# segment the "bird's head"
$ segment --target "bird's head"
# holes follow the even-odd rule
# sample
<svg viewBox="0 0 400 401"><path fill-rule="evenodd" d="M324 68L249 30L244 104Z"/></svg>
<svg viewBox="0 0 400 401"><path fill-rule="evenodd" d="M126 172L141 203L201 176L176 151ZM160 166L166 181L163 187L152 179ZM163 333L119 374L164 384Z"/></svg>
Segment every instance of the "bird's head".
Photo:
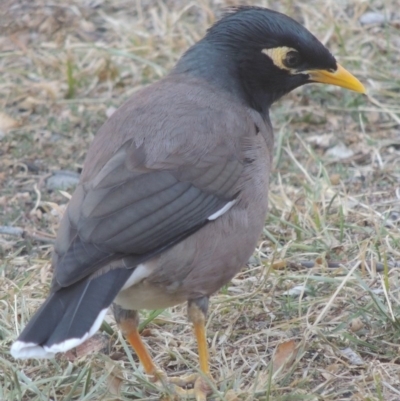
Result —
<svg viewBox="0 0 400 401"><path fill-rule="evenodd" d="M204 39L187 52L186 62L196 69L192 62L197 60L197 70L215 84L227 89L231 86L240 86L240 90L250 105L261 112L266 110L273 102L292 90L304 84L315 82L335 85L365 94L364 86L352 75L337 63L335 59L325 46L303 26L286 15L264 8L246 6L232 9L210 28Z"/></svg>

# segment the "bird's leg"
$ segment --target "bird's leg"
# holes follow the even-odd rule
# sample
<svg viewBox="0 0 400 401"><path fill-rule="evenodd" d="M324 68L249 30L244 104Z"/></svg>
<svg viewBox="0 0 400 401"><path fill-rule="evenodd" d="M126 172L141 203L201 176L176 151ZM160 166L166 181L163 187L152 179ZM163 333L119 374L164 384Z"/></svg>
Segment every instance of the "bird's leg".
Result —
<svg viewBox="0 0 400 401"><path fill-rule="evenodd" d="M206 316L208 308L208 297L204 297L188 301L188 317L193 325L198 347L198 351L200 367L201 371L206 375L209 376L210 372L209 367L209 360L208 347L206 337L206 330L205 326L206 320Z"/></svg>
<svg viewBox="0 0 400 401"><path fill-rule="evenodd" d="M135 351L146 373L146 374L154 376L157 381L159 378L160 372L157 368L150 355L138 332L139 317L137 311L124 309L120 306L114 303L113 306L113 310L116 321L121 331L132 347Z"/></svg>
<svg viewBox="0 0 400 401"><path fill-rule="evenodd" d="M166 374L157 368L140 336L138 331L139 317L137 311L124 309L118 305L114 303L113 310L116 321L123 334L135 351L147 375L153 376L156 381L160 380L163 385L168 387L177 394L185 398L194 398L198 401L206 401L206 397L211 391L205 379L197 374L192 374L185 377L176 377L167 379ZM193 323L198 345L200 368L204 375L209 376L208 357L208 351L205 333L205 316L208 304L208 297L189 301L188 306L188 312L189 320ZM193 384L194 388L189 390L181 388L189 384Z"/></svg>
<svg viewBox="0 0 400 401"><path fill-rule="evenodd" d="M184 386L191 383L195 386L190 390L186 390L186 396L192 396L198 401L206 401L207 395L213 392L204 376L206 376L210 379L208 345L207 345L205 324L206 322L206 315L208 307L208 297L203 297L188 301L188 318L194 326L194 332L197 340L200 369L203 375L192 374L185 377L175 378L170 378L170 382L174 383L180 386Z"/></svg>

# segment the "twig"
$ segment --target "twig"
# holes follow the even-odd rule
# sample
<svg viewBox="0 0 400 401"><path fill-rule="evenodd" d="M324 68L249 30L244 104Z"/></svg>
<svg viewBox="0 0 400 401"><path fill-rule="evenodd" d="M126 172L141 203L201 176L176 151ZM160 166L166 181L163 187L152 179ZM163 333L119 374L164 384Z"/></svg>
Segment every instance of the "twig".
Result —
<svg viewBox="0 0 400 401"><path fill-rule="evenodd" d="M309 269L319 266L324 266L330 269L334 269L339 268L346 265L346 262L342 261L327 261L323 264L321 264L311 260L311 261L304 260L298 261L281 260L274 262L272 267L277 270L285 268L293 268L295 269L301 267ZM372 268L373 263L375 266L376 272L384 272L384 264L380 262L363 262L367 267ZM388 269L400 268L400 262L395 262L393 263L387 263Z"/></svg>
<svg viewBox="0 0 400 401"><path fill-rule="evenodd" d="M20 227L4 226L0 226L0 234L7 235L29 239L36 241L45 243L49 243L51 244L55 242L55 241L54 237L48 236L47 235L47 234L38 233L34 231L24 230L24 229Z"/></svg>

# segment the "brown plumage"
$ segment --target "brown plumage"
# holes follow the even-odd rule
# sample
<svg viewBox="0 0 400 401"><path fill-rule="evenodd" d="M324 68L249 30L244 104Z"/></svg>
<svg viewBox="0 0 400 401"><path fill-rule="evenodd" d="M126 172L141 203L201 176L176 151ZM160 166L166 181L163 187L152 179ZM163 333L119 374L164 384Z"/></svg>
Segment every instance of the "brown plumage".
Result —
<svg viewBox="0 0 400 401"><path fill-rule="evenodd" d="M258 217L266 214L268 179L272 156L273 136L270 124L235 99L194 78L170 75L127 101L100 129L88 153L81 180L62 222L57 239L53 264L55 268L54 286L69 285L87 275L122 266L133 267L142 254L156 252L201 224L230 200L237 200L229 211L191 236L146 262L152 272L146 279L118 296L117 301L129 298L127 291L137 298L136 309L152 309L170 306L183 301L210 295L231 279L246 262L252 253L263 226L263 220ZM162 213L165 219L157 224L159 220L139 219L148 213ZM168 203L169 210L158 210L161 204ZM179 225L174 224L178 216L182 216ZM186 192L180 197L179 185ZM190 187L197 189L190 194ZM124 307L131 305L124 302Z"/></svg>
<svg viewBox="0 0 400 401"><path fill-rule="evenodd" d="M11 348L15 357L49 357L79 344L95 333L112 301L117 322L137 353L147 373L162 378L140 339L137 330L139 309L163 308L187 301L189 319L193 322L199 349L200 367L203 374L209 375L208 358L204 326L209 297L232 278L245 264L252 253L262 230L268 202L268 181L272 164L273 134L269 118L269 107L277 99L294 88L309 82L329 83L362 92L364 88L354 77L340 66L326 48L302 26L282 14L255 7L242 7L227 15L210 29L205 38L188 50L171 73L160 81L138 92L124 103L100 129L88 152L80 182L73 195L60 225L53 258L54 276L50 295ZM197 400L205 400L209 389L201 378L195 381L193 393Z"/></svg>

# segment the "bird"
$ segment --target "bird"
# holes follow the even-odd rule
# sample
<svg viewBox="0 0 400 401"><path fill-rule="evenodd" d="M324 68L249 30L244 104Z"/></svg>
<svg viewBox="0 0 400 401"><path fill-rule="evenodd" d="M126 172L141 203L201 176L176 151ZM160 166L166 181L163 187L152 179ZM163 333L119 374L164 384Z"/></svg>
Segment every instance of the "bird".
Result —
<svg viewBox="0 0 400 401"><path fill-rule="evenodd" d="M133 94L100 128L88 150L80 179L60 223L52 258L53 277L49 295L10 348L13 358L49 358L79 345L98 331L107 312L111 308L120 329L135 351L146 373L156 378L165 377L153 360L138 331L139 310L165 308L186 302L188 306L188 319L193 325L197 342L200 369L191 390L179 389L200 401L205 401L210 392L206 379L211 377L205 325L210 297L237 274L253 253L262 232L268 205L268 188L272 162L274 137L269 112L271 105L285 94L307 83L331 84L361 93L367 92L361 82L339 64L326 47L302 25L284 14L266 8L241 6L229 10L209 28L204 37L186 51L166 76Z"/></svg>

